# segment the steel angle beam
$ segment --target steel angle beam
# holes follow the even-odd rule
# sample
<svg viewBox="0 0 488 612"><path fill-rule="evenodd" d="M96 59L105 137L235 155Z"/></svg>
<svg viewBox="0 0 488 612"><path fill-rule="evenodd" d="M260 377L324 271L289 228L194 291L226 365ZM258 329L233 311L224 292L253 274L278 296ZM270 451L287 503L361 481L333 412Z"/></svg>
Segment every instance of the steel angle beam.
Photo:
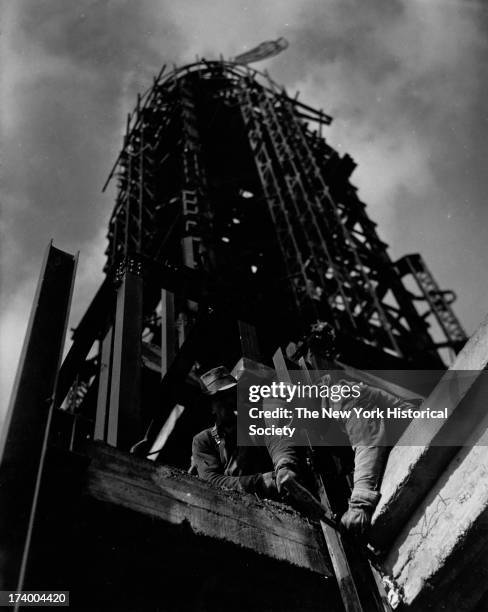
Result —
<svg viewBox="0 0 488 612"><path fill-rule="evenodd" d="M77 261L77 257L56 248L50 243L46 252L35 296L0 444L0 533L2 568L0 581L2 589L22 589L38 495L43 468L59 368L65 339Z"/></svg>

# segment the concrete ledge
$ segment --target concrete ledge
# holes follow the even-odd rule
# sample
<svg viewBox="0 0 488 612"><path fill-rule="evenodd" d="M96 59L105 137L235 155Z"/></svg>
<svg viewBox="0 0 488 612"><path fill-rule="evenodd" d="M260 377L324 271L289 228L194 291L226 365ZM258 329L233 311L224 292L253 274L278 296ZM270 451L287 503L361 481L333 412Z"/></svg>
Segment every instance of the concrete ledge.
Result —
<svg viewBox="0 0 488 612"><path fill-rule="evenodd" d="M488 540L486 536L488 528L488 417L486 417L470 440L474 446L466 446L457 453L435 485L418 507L391 547L385 562L386 570L392 574L404 591L405 603L413 610L421 611L430 609L456 612L473 610L488 588Z"/></svg>
<svg viewBox="0 0 488 612"><path fill-rule="evenodd" d="M384 475L381 491L382 497L373 519L372 541L379 549L385 549L391 543L415 508L428 492L456 452L453 440L466 439L476 425L479 414L483 390L480 386L480 380L476 380L476 371L481 372L488 364L488 316L456 358L455 362L426 400L425 405L433 409L437 407L448 407L449 421L433 420L412 422L391 452ZM456 375L456 372L473 371L473 376ZM412 440L419 440L419 445L411 446Z"/></svg>

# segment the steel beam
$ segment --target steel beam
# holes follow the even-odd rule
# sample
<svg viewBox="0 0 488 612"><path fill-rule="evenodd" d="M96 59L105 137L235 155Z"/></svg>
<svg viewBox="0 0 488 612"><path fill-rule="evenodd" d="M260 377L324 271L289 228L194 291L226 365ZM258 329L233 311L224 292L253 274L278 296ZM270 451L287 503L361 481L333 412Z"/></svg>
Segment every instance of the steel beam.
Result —
<svg viewBox="0 0 488 612"><path fill-rule="evenodd" d="M166 289L162 289L161 294L161 306L162 310L161 319L161 376L164 377L175 356L177 343L176 334L174 294Z"/></svg>
<svg viewBox="0 0 488 612"><path fill-rule="evenodd" d="M106 315L110 310L114 301L113 280L109 275L103 282L85 314L75 331L73 335L73 343L64 361L60 370L56 393L55 406L59 407L65 398L79 371L81 366L101 331L106 319Z"/></svg>
<svg viewBox="0 0 488 612"><path fill-rule="evenodd" d="M172 292L162 289L161 294L161 376L163 379L176 356L176 348L178 344L177 331L175 317L175 297ZM162 450L175 426L179 418L185 409L182 405L176 404L170 413L167 419L149 450L148 459L156 461L159 455L158 451Z"/></svg>
<svg viewBox="0 0 488 612"><path fill-rule="evenodd" d="M117 295L113 345L113 352L109 407L107 439L108 444L115 446L123 450L128 450L142 435L140 387L141 389L141 342L143 315L143 279L139 274L125 267Z"/></svg>
<svg viewBox="0 0 488 612"><path fill-rule="evenodd" d="M111 325L101 343L98 390L94 437L94 439L103 441L106 439L107 417L108 402L110 389L111 373L111 364L113 345L113 328Z"/></svg>
<svg viewBox="0 0 488 612"><path fill-rule="evenodd" d="M77 261L77 257L56 248L50 243L46 252L33 304L0 445L0 538L1 546L0 589L22 589L28 556L53 407L53 403L61 357L65 339Z"/></svg>
<svg viewBox="0 0 488 612"><path fill-rule="evenodd" d="M242 357L250 359L258 362L262 361L262 356L260 350L255 326L239 319L238 324L239 336L241 345Z"/></svg>

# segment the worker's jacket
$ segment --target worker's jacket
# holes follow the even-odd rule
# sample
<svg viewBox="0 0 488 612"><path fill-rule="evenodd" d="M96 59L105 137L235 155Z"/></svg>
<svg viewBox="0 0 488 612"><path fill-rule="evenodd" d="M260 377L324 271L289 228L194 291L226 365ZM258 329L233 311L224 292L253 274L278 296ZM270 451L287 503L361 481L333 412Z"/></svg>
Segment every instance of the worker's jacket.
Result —
<svg viewBox="0 0 488 612"><path fill-rule="evenodd" d="M231 439L227 438L215 426L204 430L193 438L192 451L192 466L191 471L196 472L200 478L226 489L232 489L250 493L261 493L262 479L262 474L276 469L281 465L298 465L297 451L284 440L267 440L267 446L237 447Z"/></svg>
<svg viewBox="0 0 488 612"><path fill-rule="evenodd" d="M389 449L384 418L357 418L351 415L351 419L342 419L339 424L345 432L354 451L354 490L371 491L378 491L380 484ZM359 385L361 390L359 398L349 398L340 400L340 403L334 404L335 409L346 411L350 410L354 416L353 408L362 408L373 412L376 408L385 412L387 408L394 408L403 409L415 407L420 400L406 400L377 387L363 383ZM357 381L338 380L333 382L337 384L353 386ZM330 374L321 379L321 384L331 384ZM328 401L324 397L323 406L325 407ZM379 494L374 496L376 502L379 498Z"/></svg>

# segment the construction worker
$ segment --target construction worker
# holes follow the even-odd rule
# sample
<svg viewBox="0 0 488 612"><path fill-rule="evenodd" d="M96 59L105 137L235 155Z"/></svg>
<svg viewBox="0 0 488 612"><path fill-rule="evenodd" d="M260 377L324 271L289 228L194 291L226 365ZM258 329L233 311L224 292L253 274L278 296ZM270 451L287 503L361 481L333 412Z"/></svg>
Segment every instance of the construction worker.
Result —
<svg viewBox="0 0 488 612"><path fill-rule="evenodd" d="M346 434L354 453L353 487L348 504L348 508L341 518L341 523L347 532L361 538L366 535L371 524L372 516L381 496L379 491L389 450L384 418L357 418L352 408L362 407L368 413L385 412L389 408L402 410L411 407L416 408L423 400L418 398L406 400L378 387L361 382L341 379L339 371L332 374L328 373L321 378L320 383L326 385L351 386L359 383L361 397L341 400L340 409L346 414L349 410L352 417L338 421L340 426ZM321 405L326 408L330 405L330 399L324 398ZM335 408L340 408L336 403Z"/></svg>
<svg viewBox="0 0 488 612"><path fill-rule="evenodd" d="M237 447L237 379L223 366L217 366L201 376L202 383L211 401L212 411L215 416L215 425L202 431L193 438L192 451L192 462L190 473L197 474L200 478L223 488L256 494L262 498L279 499L282 492L282 481L287 476L297 477L301 470L299 457L295 448L282 439L266 439L266 446Z"/></svg>
<svg viewBox="0 0 488 612"><path fill-rule="evenodd" d="M200 378L211 400L216 422L214 426L204 430L194 437L192 448L192 465L190 472L222 488L257 494L262 498L277 499L287 498L282 482L290 477L303 480L305 475L297 448L282 439L270 437L266 440L267 447L237 447L237 380L223 365L209 371ZM354 464L353 487L348 504L348 508L341 518L341 524L349 534L359 537L365 537L371 524L372 516L380 498L379 490L388 452L385 425L382 419L350 418L339 423L347 436L354 452ZM404 408L417 405L420 400L405 400L374 386L361 383L361 404L365 409ZM359 401L352 398L343 401L342 408L346 411ZM327 373L319 383L331 386L333 377ZM335 380L334 384L352 386L352 381Z"/></svg>

